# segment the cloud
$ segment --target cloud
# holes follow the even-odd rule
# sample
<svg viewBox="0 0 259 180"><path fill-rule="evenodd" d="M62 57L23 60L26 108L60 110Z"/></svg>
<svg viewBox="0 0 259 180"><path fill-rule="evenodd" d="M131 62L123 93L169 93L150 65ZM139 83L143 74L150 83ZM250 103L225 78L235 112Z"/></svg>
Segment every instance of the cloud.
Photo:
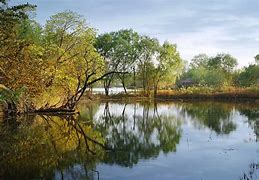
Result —
<svg viewBox="0 0 259 180"><path fill-rule="evenodd" d="M241 66L246 65L253 60L254 55L259 53L259 10L259 1L257 0L172 0L86 0L59 0L55 1L51 0L13 0L12 3L25 3L27 2L38 5L37 20L43 23L51 15L58 12L69 9L85 16L92 26L99 29L99 33L113 31L124 28L132 28L140 33L149 35L153 37L157 37L160 41L168 40L177 44L181 54L185 59L190 60L195 54L204 53L211 55L221 52L231 53L238 58Z"/></svg>

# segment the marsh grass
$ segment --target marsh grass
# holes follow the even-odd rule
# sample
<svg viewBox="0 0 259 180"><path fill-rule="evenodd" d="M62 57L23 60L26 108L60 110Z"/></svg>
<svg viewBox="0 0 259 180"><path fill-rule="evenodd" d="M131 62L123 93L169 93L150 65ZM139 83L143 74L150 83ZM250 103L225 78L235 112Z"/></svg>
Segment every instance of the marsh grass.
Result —
<svg viewBox="0 0 259 180"><path fill-rule="evenodd" d="M245 100L250 101L259 101L259 86L255 86L246 88L232 87L194 87L184 88L172 90L159 90L156 97L152 94L149 96L145 95L143 92L139 91L137 93L127 94L122 93L118 94L111 95L109 96L99 95L98 98L108 100L113 100L140 101L153 99L162 100L173 100L171 99L180 100L204 100L209 99L207 100L213 99L217 100L236 101L241 101Z"/></svg>

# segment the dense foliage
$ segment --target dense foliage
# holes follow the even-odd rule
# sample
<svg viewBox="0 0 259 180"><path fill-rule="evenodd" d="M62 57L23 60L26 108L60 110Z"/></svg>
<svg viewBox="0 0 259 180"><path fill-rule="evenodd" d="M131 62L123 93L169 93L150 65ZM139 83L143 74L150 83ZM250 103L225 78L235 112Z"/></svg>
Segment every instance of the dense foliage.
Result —
<svg viewBox="0 0 259 180"><path fill-rule="evenodd" d="M103 59L97 52L94 46L95 40L95 31L91 28L87 26L85 20L78 14L68 11L63 12L52 16L47 22L44 28L37 23L30 19L27 10L32 10L33 6L27 4L8 8L4 5L1 6L1 35L1 50L0 54L1 84L13 91L17 91L25 86L27 90L22 98L20 111L29 111L51 109L73 109L89 85L103 77L104 63Z"/></svg>
<svg viewBox="0 0 259 180"><path fill-rule="evenodd" d="M210 57L205 54L199 54L192 59L189 70L183 75L183 79L189 79L192 81L193 85L206 86L214 86L231 85L232 79L232 73L237 64L237 60L230 55L228 54L218 54L214 57Z"/></svg>
<svg viewBox="0 0 259 180"><path fill-rule="evenodd" d="M143 88L145 94L150 94L150 90L153 89L155 94L160 86L169 86L173 84L176 78L181 72L183 68L183 62L175 45L168 42L162 43L161 45L157 39L142 35L139 34L130 29L131 30L121 30L116 32L106 33L98 36L96 46L99 53L104 57L106 66L106 71L118 71L117 77L113 74L104 79L104 87L107 96L109 93L109 89L112 83L115 79L119 80L124 88L126 94L126 86L131 83L135 88L137 84L136 80L138 80L141 85L137 86Z"/></svg>
<svg viewBox="0 0 259 180"><path fill-rule="evenodd" d="M259 68L258 64L252 64L242 69L237 69L237 60L229 54L218 54L215 56L210 57L205 54L199 54L192 59L190 65L188 69L181 77L178 82L178 86L182 87L197 86L221 87L233 86L244 87L254 86L258 85L259 72Z"/></svg>

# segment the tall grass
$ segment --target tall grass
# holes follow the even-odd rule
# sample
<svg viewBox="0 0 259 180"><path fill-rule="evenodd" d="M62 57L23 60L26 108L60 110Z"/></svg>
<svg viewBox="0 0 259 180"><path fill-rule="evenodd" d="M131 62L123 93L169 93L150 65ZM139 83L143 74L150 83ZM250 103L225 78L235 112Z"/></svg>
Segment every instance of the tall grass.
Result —
<svg viewBox="0 0 259 180"><path fill-rule="evenodd" d="M203 86L205 87L195 87L183 88L175 90L162 90L158 91L158 97L161 98L175 98L179 97L179 98L183 97L196 98L200 97L203 98L209 97L216 98L233 98L231 97L238 98L259 98L259 86L255 86L246 88L234 87L229 86L227 87L207 87Z"/></svg>

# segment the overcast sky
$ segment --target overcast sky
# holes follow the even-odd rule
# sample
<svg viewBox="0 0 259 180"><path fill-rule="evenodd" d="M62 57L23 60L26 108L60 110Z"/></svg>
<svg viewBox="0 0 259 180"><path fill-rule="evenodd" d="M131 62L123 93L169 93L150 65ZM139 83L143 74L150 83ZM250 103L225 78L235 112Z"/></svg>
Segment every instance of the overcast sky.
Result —
<svg viewBox="0 0 259 180"><path fill-rule="evenodd" d="M209 55L214 55L222 52L231 54L239 60L239 66L245 66L254 61L254 56L259 53L259 0L13 0L11 4L24 3L28 2L37 5L37 11L36 20L42 24L53 14L66 10L71 10L85 16L89 24L93 27L97 29L99 33L114 31L127 28L131 28L140 33L155 37L162 41L166 40L177 44L179 52L184 59L189 60L195 55L201 53L205 53Z"/></svg>

